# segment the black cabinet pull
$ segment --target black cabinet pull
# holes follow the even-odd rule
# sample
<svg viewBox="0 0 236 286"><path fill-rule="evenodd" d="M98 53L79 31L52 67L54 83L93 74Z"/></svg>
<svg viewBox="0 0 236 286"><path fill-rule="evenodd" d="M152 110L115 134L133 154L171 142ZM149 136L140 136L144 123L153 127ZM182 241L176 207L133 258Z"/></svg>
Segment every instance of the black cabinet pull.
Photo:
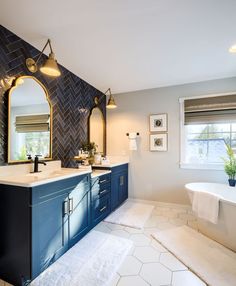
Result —
<svg viewBox="0 0 236 286"><path fill-rule="evenodd" d="M104 207L100 209L100 212L103 212L107 207L108 206L104 206Z"/></svg>

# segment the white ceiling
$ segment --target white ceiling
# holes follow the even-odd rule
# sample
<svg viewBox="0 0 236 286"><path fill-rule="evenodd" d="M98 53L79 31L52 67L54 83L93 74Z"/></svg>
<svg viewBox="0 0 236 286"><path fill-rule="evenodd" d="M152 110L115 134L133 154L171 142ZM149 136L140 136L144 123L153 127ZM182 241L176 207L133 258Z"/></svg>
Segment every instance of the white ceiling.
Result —
<svg viewBox="0 0 236 286"><path fill-rule="evenodd" d="M49 0L40 0L36 1L28 0L1 0L0 14L1 24L41 50L47 39L51 38L58 62L86 81L103 91L110 87L114 93L145 89L227 77L236 76L236 55L228 53L228 48L236 42L236 0L83 0Z"/></svg>

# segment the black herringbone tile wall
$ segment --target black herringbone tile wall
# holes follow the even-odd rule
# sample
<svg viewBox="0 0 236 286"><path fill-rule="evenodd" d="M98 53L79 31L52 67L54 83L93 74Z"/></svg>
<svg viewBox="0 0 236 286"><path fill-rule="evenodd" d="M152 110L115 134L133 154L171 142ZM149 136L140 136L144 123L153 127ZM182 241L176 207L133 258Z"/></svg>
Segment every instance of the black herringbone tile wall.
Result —
<svg viewBox="0 0 236 286"><path fill-rule="evenodd" d="M58 159L62 161L64 167L72 167L75 163L70 159L76 155L82 142L86 141L88 137L88 118L91 108L94 107L94 96L102 97L102 93L72 73L62 66L60 68L62 75L58 78L54 79L43 75L39 72L32 74L28 71L25 65L25 59L29 57L35 58L40 51L39 51L8 30L4 27L0 25L0 79L10 76L18 77L24 75L33 75L44 84L48 91L53 108L53 159ZM7 94L0 89L0 165L6 164L7 152ZM106 120L106 100L104 95L100 105ZM42 57L40 65L45 60L46 56Z"/></svg>

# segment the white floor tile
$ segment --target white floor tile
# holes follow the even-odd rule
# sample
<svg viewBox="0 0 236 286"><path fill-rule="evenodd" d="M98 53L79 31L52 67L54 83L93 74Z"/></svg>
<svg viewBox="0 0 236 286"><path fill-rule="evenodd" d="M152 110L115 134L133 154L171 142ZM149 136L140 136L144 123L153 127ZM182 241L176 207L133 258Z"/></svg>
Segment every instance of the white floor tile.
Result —
<svg viewBox="0 0 236 286"><path fill-rule="evenodd" d="M140 275L142 278L150 284L154 286L165 285L169 285L171 282L172 272L165 267L159 263L147 263L149 264L144 264L141 270Z"/></svg>
<svg viewBox="0 0 236 286"><path fill-rule="evenodd" d="M129 238L130 234L127 232L123 230L114 230L110 232L110 234L121 237L125 238Z"/></svg>
<svg viewBox="0 0 236 286"><path fill-rule="evenodd" d="M141 262L134 257L132 256L127 256L125 260L122 264L118 271L118 274L122 276L137 275L139 274L142 264Z"/></svg>
<svg viewBox="0 0 236 286"><path fill-rule="evenodd" d="M160 222L162 223L158 223L157 228L161 230L164 230L169 229L175 227L174 225L169 222Z"/></svg>
<svg viewBox="0 0 236 286"><path fill-rule="evenodd" d="M121 277L117 286L149 286L149 284L144 281L140 276L127 276L125 277Z"/></svg>
<svg viewBox="0 0 236 286"><path fill-rule="evenodd" d="M152 215L146 222L144 227L146 228L150 228L155 227L157 226L157 222L155 218L156 217L152 217Z"/></svg>
<svg viewBox="0 0 236 286"><path fill-rule="evenodd" d="M131 234L141 233L144 231L142 229L138 229L129 227L125 227L124 230Z"/></svg>
<svg viewBox="0 0 236 286"><path fill-rule="evenodd" d="M105 223L101 223L97 225L94 229L94 230L99 231L105 233L110 233L111 231L111 229L107 227Z"/></svg>
<svg viewBox="0 0 236 286"><path fill-rule="evenodd" d="M136 247L134 253L132 254L136 257L143 263L157 262L159 261L160 253L154 247L150 246L145 246L143 247Z"/></svg>
<svg viewBox="0 0 236 286"><path fill-rule="evenodd" d="M173 273L172 284L174 286L206 286L206 284L202 281L195 275L192 272L188 271L178 271L180 272L175 272Z"/></svg>
<svg viewBox="0 0 236 286"><path fill-rule="evenodd" d="M196 217L194 215L190 214L180 214L179 217L180 218L187 221L191 221L196 220Z"/></svg>
<svg viewBox="0 0 236 286"><path fill-rule="evenodd" d="M160 258L160 262L165 266L172 271L188 270L186 269L188 268L175 257L170 253L161 253Z"/></svg>
<svg viewBox="0 0 236 286"><path fill-rule="evenodd" d="M121 230L125 228L124 226L118 224L108 223L105 225L112 230Z"/></svg>
<svg viewBox="0 0 236 286"><path fill-rule="evenodd" d="M133 241L135 246L145 246L149 245L149 244L151 240L150 238L143 234L134 234L130 236L130 239Z"/></svg>
<svg viewBox="0 0 236 286"><path fill-rule="evenodd" d="M111 286L117 286L118 282L120 278L121 277L117 274L116 273L112 280L110 284L108 285Z"/></svg>
<svg viewBox="0 0 236 286"><path fill-rule="evenodd" d="M186 224L187 223L183 220L179 218L173 218L172 220L171 218L169 222L174 225L177 226L182 226Z"/></svg>
<svg viewBox="0 0 236 286"><path fill-rule="evenodd" d="M150 245L154 247L156 249L158 250L156 251L163 252L167 252L169 251L165 248L158 242L154 239L153 240L152 238L151 243Z"/></svg>
<svg viewBox="0 0 236 286"><path fill-rule="evenodd" d="M157 233L155 232L162 231L160 229L156 228L148 228L144 229L143 233L147 236L151 238L152 238L152 234Z"/></svg>
<svg viewBox="0 0 236 286"><path fill-rule="evenodd" d="M134 251L136 247L133 245L130 250L128 254L129 255L133 255Z"/></svg>

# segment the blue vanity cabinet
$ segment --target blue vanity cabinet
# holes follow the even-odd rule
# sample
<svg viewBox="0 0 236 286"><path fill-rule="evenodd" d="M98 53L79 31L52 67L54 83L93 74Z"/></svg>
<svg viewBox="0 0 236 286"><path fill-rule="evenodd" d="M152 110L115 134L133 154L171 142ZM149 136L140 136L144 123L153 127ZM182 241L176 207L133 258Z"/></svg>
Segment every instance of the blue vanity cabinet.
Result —
<svg viewBox="0 0 236 286"><path fill-rule="evenodd" d="M36 277L50 265L54 262L73 245L77 242L89 231L91 226L90 213L90 175L83 175L62 180L44 185L42 185L32 188L32 199L33 203L32 208L32 278Z"/></svg>
<svg viewBox="0 0 236 286"><path fill-rule="evenodd" d="M124 164L116 167L111 168L111 208L112 212L114 210L122 204L128 197L128 164Z"/></svg>
<svg viewBox="0 0 236 286"><path fill-rule="evenodd" d="M92 205L92 225L93 227L99 223L101 221L107 216L110 214L111 210L111 177L110 173L103 175L93 178L92 177L91 184Z"/></svg>
<svg viewBox="0 0 236 286"><path fill-rule="evenodd" d="M0 278L14 285L25 285L36 277L51 264L55 261L73 245L83 237L91 228L91 203L90 180L90 174L85 174L37 186L30 188L4 185L0 185L0 212L1 218L0 225L1 229L0 242Z"/></svg>
<svg viewBox="0 0 236 286"><path fill-rule="evenodd" d="M68 194L67 189L65 192L55 197L51 197L40 203L33 206L32 209L32 278L36 277L40 273L45 270L48 266L58 259L62 254L68 250L68 217L67 210Z"/></svg>
<svg viewBox="0 0 236 286"><path fill-rule="evenodd" d="M79 241L91 228L91 199L90 182L88 174L70 193L68 199L69 212L68 221L69 248Z"/></svg>
<svg viewBox="0 0 236 286"><path fill-rule="evenodd" d="M110 197L111 211L113 211L123 203L128 197L128 162L124 164L112 167L105 167L97 166L93 168L96 169L103 169L101 170L107 169L111 171L111 178L110 193Z"/></svg>

